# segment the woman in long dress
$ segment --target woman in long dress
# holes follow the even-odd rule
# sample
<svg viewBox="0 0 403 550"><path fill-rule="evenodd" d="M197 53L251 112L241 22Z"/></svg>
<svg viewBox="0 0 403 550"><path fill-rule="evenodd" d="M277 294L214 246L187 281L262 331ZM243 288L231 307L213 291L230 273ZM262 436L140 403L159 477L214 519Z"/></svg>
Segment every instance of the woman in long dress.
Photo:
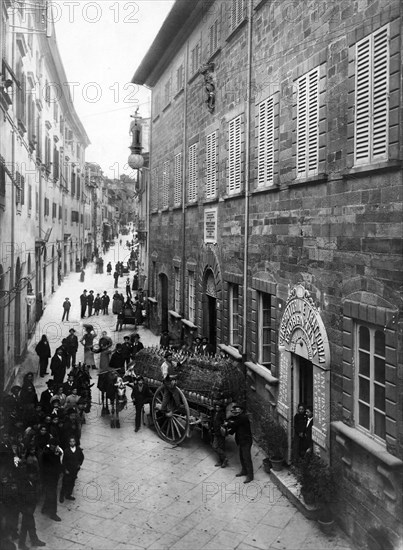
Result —
<svg viewBox="0 0 403 550"><path fill-rule="evenodd" d="M85 327L86 332L81 339L80 342L84 347L84 364L96 370L94 354L92 349L94 341L97 335L96 331L95 331L91 325Z"/></svg>

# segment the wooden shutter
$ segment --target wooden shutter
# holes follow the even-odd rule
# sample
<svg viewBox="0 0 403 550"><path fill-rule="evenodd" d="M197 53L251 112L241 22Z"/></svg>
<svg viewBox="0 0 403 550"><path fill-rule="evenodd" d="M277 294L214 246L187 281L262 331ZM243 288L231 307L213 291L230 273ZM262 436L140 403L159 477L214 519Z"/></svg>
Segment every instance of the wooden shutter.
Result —
<svg viewBox="0 0 403 550"><path fill-rule="evenodd" d="M214 198L216 194L216 176L217 154L216 131L206 136L206 198Z"/></svg>
<svg viewBox="0 0 403 550"><path fill-rule="evenodd" d="M386 160L388 156L388 123L389 93L389 27L385 26L356 44L355 103L355 165L365 164L378 160Z"/></svg>
<svg viewBox="0 0 403 550"><path fill-rule="evenodd" d="M189 168L188 191L188 203L196 202L197 198L197 152L198 148L197 147L198 143L196 143L189 147Z"/></svg>
<svg viewBox="0 0 403 550"><path fill-rule="evenodd" d="M153 211L158 210L158 173L156 168L155 168L152 173L151 184L151 199L152 209Z"/></svg>
<svg viewBox="0 0 403 550"><path fill-rule="evenodd" d="M297 177L307 177L318 173L318 168L319 124L319 66L298 80L297 117Z"/></svg>
<svg viewBox="0 0 403 550"><path fill-rule="evenodd" d="M231 13L231 30L234 30L242 21L244 17L244 4L245 4L244 0L232 0Z"/></svg>
<svg viewBox="0 0 403 550"><path fill-rule="evenodd" d="M228 191L230 194L240 192L241 188L241 116L238 117L229 122L229 135L228 158Z"/></svg>
<svg viewBox="0 0 403 550"><path fill-rule="evenodd" d="M168 208L169 204L169 161L165 161L163 164L162 190L162 208Z"/></svg>
<svg viewBox="0 0 403 550"><path fill-rule="evenodd" d="M174 205L181 205L182 176L182 153L178 153L175 157L174 166Z"/></svg>
<svg viewBox="0 0 403 550"><path fill-rule="evenodd" d="M218 45L218 20L215 20L213 24L209 29L209 54L210 56L216 52Z"/></svg>
<svg viewBox="0 0 403 550"><path fill-rule="evenodd" d="M274 102L273 98L268 98L268 99L260 103L258 109L258 156L258 187L261 187L273 184L274 149Z"/></svg>

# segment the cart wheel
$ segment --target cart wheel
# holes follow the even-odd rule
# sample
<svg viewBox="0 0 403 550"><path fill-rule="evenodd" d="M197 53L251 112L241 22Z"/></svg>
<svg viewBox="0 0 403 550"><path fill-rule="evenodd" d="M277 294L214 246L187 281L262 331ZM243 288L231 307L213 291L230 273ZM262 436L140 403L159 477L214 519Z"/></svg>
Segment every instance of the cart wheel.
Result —
<svg viewBox="0 0 403 550"><path fill-rule="evenodd" d="M167 412L160 411L164 394L166 388L162 385L157 388L154 395L152 405L152 415L155 427L160 438L169 443L176 445L180 444L184 440L188 434L189 426L189 419L190 415L188 403L182 391L177 388L180 399L178 407L172 398L168 405Z"/></svg>

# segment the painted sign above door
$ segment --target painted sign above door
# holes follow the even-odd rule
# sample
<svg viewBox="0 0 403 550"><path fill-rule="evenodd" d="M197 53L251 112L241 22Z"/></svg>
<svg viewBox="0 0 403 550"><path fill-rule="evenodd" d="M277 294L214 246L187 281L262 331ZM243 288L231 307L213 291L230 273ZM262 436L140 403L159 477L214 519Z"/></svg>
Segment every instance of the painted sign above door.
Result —
<svg viewBox="0 0 403 550"><path fill-rule="evenodd" d="M279 346L288 351L304 357L323 369L329 368L330 362L330 353L328 340L325 327L322 320L319 312L310 294L303 285L297 285L292 288L288 297L282 318L279 333Z"/></svg>

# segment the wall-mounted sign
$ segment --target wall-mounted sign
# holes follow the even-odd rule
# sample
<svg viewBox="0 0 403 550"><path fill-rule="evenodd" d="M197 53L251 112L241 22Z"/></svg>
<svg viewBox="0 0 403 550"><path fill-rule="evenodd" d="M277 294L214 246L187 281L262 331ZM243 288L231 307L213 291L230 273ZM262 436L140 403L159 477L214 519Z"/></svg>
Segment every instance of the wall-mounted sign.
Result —
<svg viewBox="0 0 403 550"><path fill-rule="evenodd" d="M204 210L204 243L217 243L217 208L212 208Z"/></svg>

